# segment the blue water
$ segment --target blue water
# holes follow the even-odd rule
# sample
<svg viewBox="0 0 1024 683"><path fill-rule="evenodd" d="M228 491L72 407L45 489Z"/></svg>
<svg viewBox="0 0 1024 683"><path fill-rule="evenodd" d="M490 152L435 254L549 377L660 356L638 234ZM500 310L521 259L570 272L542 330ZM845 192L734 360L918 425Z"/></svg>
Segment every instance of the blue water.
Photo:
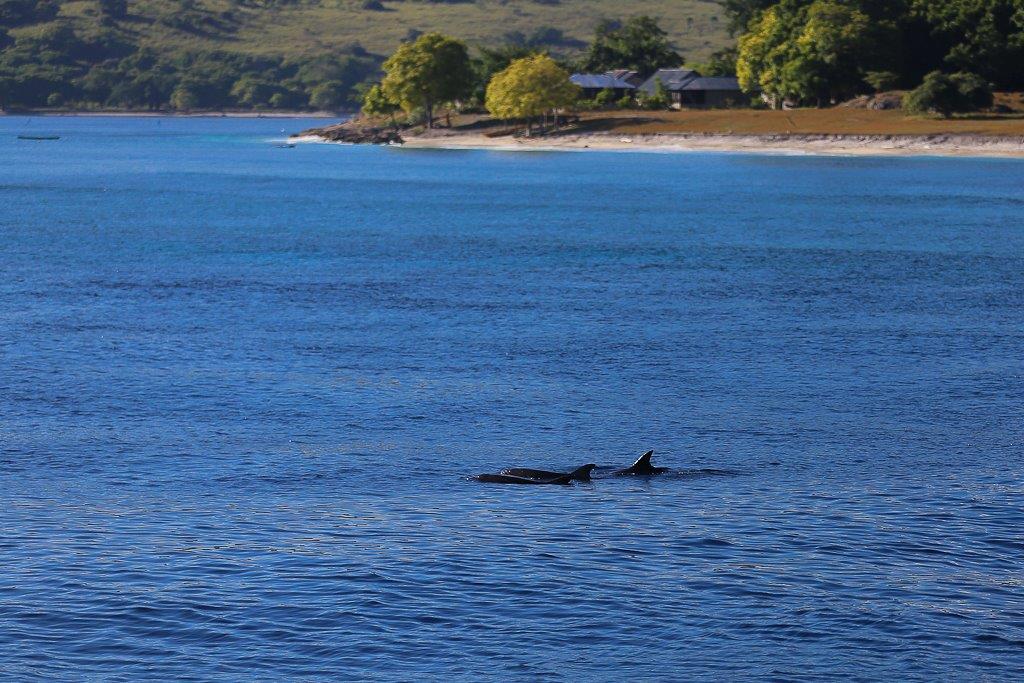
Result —
<svg viewBox="0 0 1024 683"><path fill-rule="evenodd" d="M429 151L317 145L278 150L272 140L316 122L293 120L7 119L0 127L0 679L93 680L667 681L672 680L1010 680L1024 676L1024 379L1024 162L1007 160L831 158L696 154L524 153ZM484 486L467 477L509 466L626 465L648 447L676 474L648 480L605 480L569 488ZM24 133L62 135L57 142L18 141Z"/></svg>

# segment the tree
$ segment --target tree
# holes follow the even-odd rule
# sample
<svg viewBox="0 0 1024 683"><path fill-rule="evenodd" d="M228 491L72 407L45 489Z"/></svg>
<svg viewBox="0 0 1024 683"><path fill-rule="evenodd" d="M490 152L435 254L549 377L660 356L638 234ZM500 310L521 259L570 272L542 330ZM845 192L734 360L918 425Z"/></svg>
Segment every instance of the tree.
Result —
<svg viewBox="0 0 1024 683"><path fill-rule="evenodd" d="M823 99L834 102L856 93L863 81L863 66L868 60L864 57L878 52L874 29L870 19L864 12L833 0L818 0L807 7L806 21L798 38L799 54L799 73L807 75L807 81L803 84L803 98L815 97L820 104Z"/></svg>
<svg viewBox="0 0 1024 683"><path fill-rule="evenodd" d="M503 119L527 119L528 132L532 134L532 118L570 106L579 95L579 88L570 82L568 73L558 66L556 62L546 55L536 55L513 61L508 68L495 75L487 89L486 106L493 116Z"/></svg>
<svg viewBox="0 0 1024 683"><path fill-rule="evenodd" d="M762 91L775 105L785 101L823 103L852 95L862 88L865 68L871 64L872 55L884 52L879 48L881 28L873 23L867 14L850 5L833 0L816 0L809 5L801 0L783 0L760 14L750 25L750 31L738 39L737 74L742 88L748 92Z"/></svg>
<svg viewBox="0 0 1024 683"><path fill-rule="evenodd" d="M938 71L933 71L926 76L921 85L906 94L903 101L904 109L912 113L937 113L945 118L956 112L966 112L992 105L992 94L990 85L977 75L963 72L949 76Z"/></svg>
<svg viewBox="0 0 1024 683"><path fill-rule="evenodd" d="M737 49L733 46L717 51L711 55L708 61L698 66L696 70L700 72L703 76L718 77L731 77L736 75Z"/></svg>
<svg viewBox="0 0 1024 683"><path fill-rule="evenodd" d="M311 106L316 109L326 111L338 109L344 104L346 89L342 82L334 80L331 80L320 83L313 87L310 93L309 101Z"/></svg>
<svg viewBox="0 0 1024 683"><path fill-rule="evenodd" d="M170 103L173 108L180 111L189 111L197 107L199 103L199 97L194 87L186 82L178 85L171 95Z"/></svg>
<svg viewBox="0 0 1024 683"><path fill-rule="evenodd" d="M957 89L963 97L966 105L972 110L986 109L993 105L994 100L992 85L983 78L975 74L967 72L957 72L950 77Z"/></svg>
<svg viewBox="0 0 1024 683"><path fill-rule="evenodd" d="M931 40L943 43L946 64L951 67L976 73L1008 89L1024 88L1024 0L912 0L912 10L926 21L931 30Z"/></svg>
<svg viewBox="0 0 1024 683"><path fill-rule="evenodd" d="M506 69L514 60L542 53L535 48L511 42L494 47L480 46L478 49L480 57L473 61L473 66L476 77L472 98L481 103L485 102L487 86L495 74Z"/></svg>
<svg viewBox="0 0 1024 683"><path fill-rule="evenodd" d="M398 49L383 65L385 76L381 84L382 91L388 99L399 104L408 113L421 108L425 111L427 128L433 128L433 111L436 103L459 100L470 95L473 83L473 74L466 44L435 32L422 35L415 42L402 44Z"/></svg>
<svg viewBox="0 0 1024 683"><path fill-rule="evenodd" d="M898 73L891 71L870 71L865 74L864 81L877 92L883 92L895 89L899 85L900 77Z"/></svg>
<svg viewBox="0 0 1024 683"><path fill-rule="evenodd" d="M665 31L661 29L656 20L648 16L639 16L631 19L621 26L607 20L600 23L596 30L594 39L581 66L587 72L602 72L615 69L632 69L646 77L660 69L676 67L683 63L682 57L672 49Z"/></svg>
<svg viewBox="0 0 1024 683"><path fill-rule="evenodd" d="M785 0L758 15L751 23L748 32L741 36L738 42L737 75L741 88L750 93L760 91L776 106L792 94L793 89L787 81L787 65L796 58L796 32L805 19L805 10L794 0Z"/></svg>
<svg viewBox="0 0 1024 683"><path fill-rule="evenodd" d="M722 7L729 18L729 31L734 35L745 32L753 20L763 11L775 4L778 0L721 0Z"/></svg>
<svg viewBox="0 0 1024 683"><path fill-rule="evenodd" d="M400 108L399 105L388 98L379 84L371 86L365 93L362 102L362 113L367 116L390 116L392 125L396 127L394 115Z"/></svg>
<svg viewBox="0 0 1024 683"><path fill-rule="evenodd" d="M277 85L256 76L246 74L233 84L230 94L241 106L260 107L269 104L269 100L277 90Z"/></svg>

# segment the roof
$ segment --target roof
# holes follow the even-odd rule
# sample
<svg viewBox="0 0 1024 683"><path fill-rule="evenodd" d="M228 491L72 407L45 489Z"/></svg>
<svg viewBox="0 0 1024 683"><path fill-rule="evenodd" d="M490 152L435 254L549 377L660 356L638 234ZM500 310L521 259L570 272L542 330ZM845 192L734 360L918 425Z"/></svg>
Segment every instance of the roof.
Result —
<svg viewBox="0 0 1024 683"><path fill-rule="evenodd" d="M604 73L632 84L635 86L640 84L645 80L639 75L637 71L628 69L616 69Z"/></svg>
<svg viewBox="0 0 1024 683"><path fill-rule="evenodd" d="M656 83L659 79L668 91L678 91L687 83L699 77L699 74L695 71L687 69L660 69L639 87L646 92L653 93L656 88Z"/></svg>
<svg viewBox="0 0 1024 683"><path fill-rule="evenodd" d="M686 91L740 91L741 88L736 77L698 77L688 82L679 89Z"/></svg>
<svg viewBox="0 0 1024 683"><path fill-rule="evenodd" d="M573 74L570 78L571 82L582 88L589 89L635 89L634 85L620 78L606 74Z"/></svg>

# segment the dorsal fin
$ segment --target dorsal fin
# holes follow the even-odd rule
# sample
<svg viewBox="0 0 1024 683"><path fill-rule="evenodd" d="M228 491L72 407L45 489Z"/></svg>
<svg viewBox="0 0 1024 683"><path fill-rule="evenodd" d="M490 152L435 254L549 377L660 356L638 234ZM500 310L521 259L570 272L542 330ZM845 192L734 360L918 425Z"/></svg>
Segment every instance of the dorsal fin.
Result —
<svg viewBox="0 0 1024 683"><path fill-rule="evenodd" d="M575 470L569 475L573 480L580 481L591 481L591 472L597 466L594 464L587 464Z"/></svg>
<svg viewBox="0 0 1024 683"><path fill-rule="evenodd" d="M647 469L651 467L651 461L654 451L652 450L645 453L641 456L636 461L632 466L631 469Z"/></svg>

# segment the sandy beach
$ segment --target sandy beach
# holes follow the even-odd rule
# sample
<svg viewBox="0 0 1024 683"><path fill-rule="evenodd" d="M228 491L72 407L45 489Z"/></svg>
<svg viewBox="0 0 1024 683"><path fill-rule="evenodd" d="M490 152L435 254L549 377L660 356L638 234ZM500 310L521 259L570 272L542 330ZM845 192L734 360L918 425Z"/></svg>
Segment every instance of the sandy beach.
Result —
<svg viewBox="0 0 1024 683"><path fill-rule="evenodd" d="M404 138L404 146L410 148L455 149L486 149L506 151L625 151L670 153L703 151L795 155L933 156L997 157L1024 158L1024 137L1003 137L943 134L916 136L884 135L803 135L675 134L629 135L587 133L548 136L539 138L490 137L478 134L412 136Z"/></svg>

